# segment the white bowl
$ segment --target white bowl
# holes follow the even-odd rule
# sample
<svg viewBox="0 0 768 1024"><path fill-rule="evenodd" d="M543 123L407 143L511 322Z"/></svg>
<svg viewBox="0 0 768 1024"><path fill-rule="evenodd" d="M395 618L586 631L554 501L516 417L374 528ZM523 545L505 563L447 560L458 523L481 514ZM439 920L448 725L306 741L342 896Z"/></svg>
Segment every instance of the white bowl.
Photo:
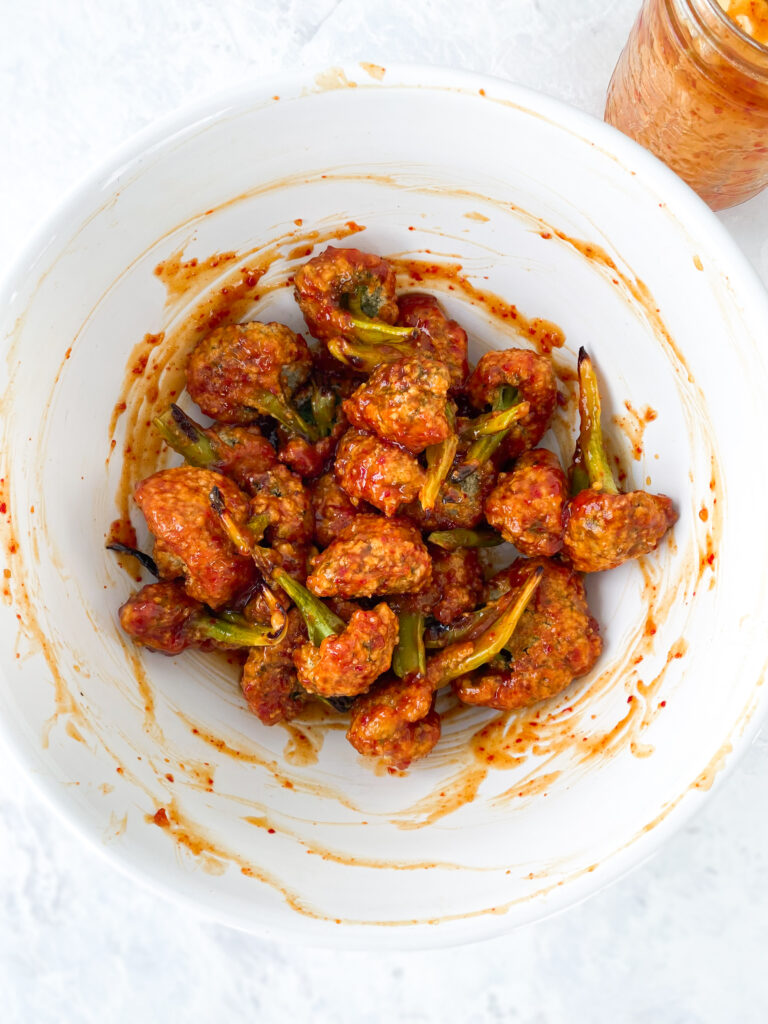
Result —
<svg viewBox="0 0 768 1024"><path fill-rule="evenodd" d="M765 705L767 536L754 514L768 505L766 478L751 450L764 427L766 297L745 259L707 208L663 166L612 129L557 102L502 82L450 71L362 65L306 79L283 79L225 95L143 132L67 200L18 262L1 304L6 345L1 507L7 565L0 619L4 681L0 696L1 731L57 811L131 875L229 925L332 945L427 946L488 937L582 899L639 862L692 812L754 734ZM149 404L117 417L111 454L113 409L142 354L175 365L195 334L181 327L203 296L214 308L221 288L245 279L238 268L273 261L255 309L244 299L237 314L301 324L288 287L269 288L350 220L366 227L350 243L383 254L432 252L434 260L460 262L469 281L563 327L568 340L557 361L568 368L583 343L595 356L605 391L605 414L625 417L608 431L625 458L631 483L673 496L681 515L672 537L654 556L588 580L591 600L605 637L605 650L594 672L547 705L509 717L505 743L471 739L496 713L473 708L448 717L438 750L403 776L378 775L360 760L338 729L314 720L301 729L265 728L247 712L232 670L218 658L190 653L173 660L138 652L119 634L115 612L133 585L103 546L116 506L127 420L146 421ZM513 320L498 318L459 289L440 296L471 332L474 352L518 343ZM185 259L237 252L202 271L159 278L152 269L182 251ZM564 417L551 442L571 445ZM632 459L628 437L641 438L641 454ZM162 806L170 827L153 822ZM658 413L639 427L646 406ZM156 346L141 340L164 331Z"/></svg>

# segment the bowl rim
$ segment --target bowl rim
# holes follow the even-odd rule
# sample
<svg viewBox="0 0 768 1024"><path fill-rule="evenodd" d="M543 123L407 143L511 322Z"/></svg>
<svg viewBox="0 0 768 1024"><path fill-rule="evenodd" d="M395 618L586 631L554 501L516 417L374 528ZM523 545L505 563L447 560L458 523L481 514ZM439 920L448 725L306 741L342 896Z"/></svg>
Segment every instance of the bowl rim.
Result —
<svg viewBox="0 0 768 1024"><path fill-rule="evenodd" d="M151 153L179 141L230 114L272 104L274 94L293 101L336 86L322 86L323 75L345 76L365 89L425 89L466 96L480 94L484 100L512 106L522 113L540 117L585 144L595 146L657 193L684 231L688 219L704 229L729 268L738 273L740 295L768 321L768 294L754 267L724 225L696 193L659 159L613 127L566 102L496 76L437 65L413 63L388 63L381 81L370 74L363 62L349 62L257 77L186 103L143 127L114 148L64 192L50 210L42 215L28 240L10 261L0 280L0 301L7 310L23 282L31 280L64 229L74 224L84 208L94 215L124 173L141 170L141 164ZM689 791L651 828L647 827L599 863L592 872L570 881L545 897L533 897L516 908L514 921L505 913L443 921L439 927L424 925L348 925L342 929L325 922L309 922L296 913L277 928L257 921L247 922L222 908L215 908L178 889L102 841L89 816L75 805L62 803L60 782L41 770L27 743L0 715L0 740L41 799L65 825L113 867L151 892L193 911L197 916L254 935L316 947L398 950L447 947L499 937L517 927L560 913L613 884L655 853L669 836L686 824L728 777L757 734L768 711L768 687L734 736L722 738L733 745L709 788L697 801ZM9 322L2 338L5 343L15 334L15 323ZM42 278L38 275L31 297Z"/></svg>

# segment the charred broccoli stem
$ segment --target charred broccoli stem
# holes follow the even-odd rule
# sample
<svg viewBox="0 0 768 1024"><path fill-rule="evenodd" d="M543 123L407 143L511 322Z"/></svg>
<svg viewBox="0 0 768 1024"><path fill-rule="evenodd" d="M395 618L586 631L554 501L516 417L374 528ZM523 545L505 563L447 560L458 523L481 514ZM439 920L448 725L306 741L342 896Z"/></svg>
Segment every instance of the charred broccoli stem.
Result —
<svg viewBox="0 0 768 1024"><path fill-rule="evenodd" d="M425 451L427 466L424 482L419 493L419 500L422 507L425 511L432 510L437 500L440 489L452 467L458 446L459 440L455 433L451 435L438 444L428 446ZM455 418L454 407L450 404L446 404L446 419L453 430L455 424Z"/></svg>
<svg viewBox="0 0 768 1024"><path fill-rule="evenodd" d="M157 566L155 562L150 556L139 550L118 542L112 542L105 545L106 549L120 554L124 554L133 557L148 571L154 576L159 579L159 574Z"/></svg>
<svg viewBox="0 0 768 1024"><path fill-rule="evenodd" d="M430 650L441 650L453 644L462 643L476 638L486 630L501 614L510 601L506 596L500 599L492 601L480 608L465 614L449 625L433 623L426 628L424 635L425 647Z"/></svg>
<svg viewBox="0 0 768 1024"><path fill-rule="evenodd" d="M519 592L492 623L475 640L455 643L442 650L428 661L427 676L436 689L459 677L474 671L498 655L509 642L523 613L540 582L544 569L538 565Z"/></svg>
<svg viewBox="0 0 768 1024"><path fill-rule="evenodd" d="M248 407L260 414L270 416L283 426L289 432L298 434L313 443L319 439L318 430L316 426L307 422L287 400L282 395L278 395L265 389L253 389L249 396Z"/></svg>
<svg viewBox="0 0 768 1024"><path fill-rule="evenodd" d="M601 401L597 379L591 359L582 346L578 358L580 433L571 468L571 490L574 495L588 487L596 491L613 494L619 493L604 445L601 424Z"/></svg>
<svg viewBox="0 0 768 1024"><path fill-rule="evenodd" d="M176 404L172 404L169 409L153 420L153 424L169 446L178 453L191 465L201 468L212 466L217 462L218 454L213 443L201 427Z"/></svg>

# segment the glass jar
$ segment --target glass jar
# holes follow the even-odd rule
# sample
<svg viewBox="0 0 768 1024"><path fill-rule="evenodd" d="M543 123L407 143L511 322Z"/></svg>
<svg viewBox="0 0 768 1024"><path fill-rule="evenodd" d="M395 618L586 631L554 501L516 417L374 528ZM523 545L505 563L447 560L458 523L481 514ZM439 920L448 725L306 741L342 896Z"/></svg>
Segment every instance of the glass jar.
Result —
<svg viewBox="0 0 768 1024"><path fill-rule="evenodd" d="M721 0L722 6L715 0L646 0L615 69L608 89L605 119L658 156L696 190L713 209L722 209L750 199L768 184L768 0Z"/></svg>

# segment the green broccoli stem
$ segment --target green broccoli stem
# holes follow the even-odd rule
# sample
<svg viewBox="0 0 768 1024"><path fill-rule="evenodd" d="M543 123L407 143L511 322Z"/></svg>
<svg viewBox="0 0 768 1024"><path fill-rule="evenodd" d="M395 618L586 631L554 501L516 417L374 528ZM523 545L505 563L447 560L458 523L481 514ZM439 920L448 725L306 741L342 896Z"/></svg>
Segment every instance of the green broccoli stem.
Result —
<svg viewBox="0 0 768 1024"><path fill-rule="evenodd" d="M285 624L281 629L273 630L271 626L260 624L244 624L239 621L234 621L229 617L214 616L209 613L201 613L193 618L188 627L197 639L206 639L241 647L271 646L279 642L285 634Z"/></svg>
<svg viewBox="0 0 768 1024"><path fill-rule="evenodd" d="M489 530L474 530L462 528L455 528L450 530L435 531L429 534L427 538L429 542L449 551L453 551L462 548L473 548L498 546L504 542L501 536Z"/></svg>
<svg viewBox="0 0 768 1024"><path fill-rule="evenodd" d="M476 670L498 655L504 648L511 638L525 609L539 584L543 571L539 565L534 571L516 596L504 609L497 619L478 637L474 641L457 643L445 648L429 660L427 668L427 677L436 689L461 676Z"/></svg>
<svg viewBox="0 0 768 1024"><path fill-rule="evenodd" d="M398 642L393 653L392 666L394 673L401 679L413 674L423 675L426 670L426 659L424 643L424 614L420 612L402 612L399 617L399 633Z"/></svg>
<svg viewBox="0 0 768 1024"><path fill-rule="evenodd" d="M271 523L271 517L265 513L259 513L249 519L246 525L254 541L257 542L262 539L266 530Z"/></svg>
<svg viewBox="0 0 768 1024"><path fill-rule="evenodd" d="M271 574L272 581L282 589L294 602L306 625L310 642L318 648L323 640L331 636L341 634L346 628L346 623L305 587L280 568L275 568Z"/></svg>
<svg viewBox="0 0 768 1024"><path fill-rule="evenodd" d="M614 494L619 493L604 445L601 424L601 403L597 378L590 358L583 346L578 354L580 431L577 450L589 481L589 487L594 490ZM571 483L580 486L584 478L580 465L571 475Z"/></svg>
<svg viewBox="0 0 768 1024"><path fill-rule="evenodd" d="M329 436L332 432L336 417L337 405L337 396L332 389L318 385L312 387L311 401L312 415L320 437L323 438Z"/></svg>
<svg viewBox="0 0 768 1024"><path fill-rule="evenodd" d="M425 453L427 464L427 468L422 486L419 493L419 500L422 507L425 511L429 511L434 507L442 485L447 477L453 464L458 446L458 438L455 434L440 443L427 448Z"/></svg>
<svg viewBox="0 0 768 1024"><path fill-rule="evenodd" d="M347 309L350 315L350 323L356 339L365 343L376 344L383 341L389 341L394 344L399 344L413 338L415 333L413 327L403 327L389 324L370 315L376 312L380 306L379 302L373 303L369 300L367 310L365 301L366 295L364 289L360 288L357 292L349 294L347 298Z"/></svg>
<svg viewBox="0 0 768 1024"><path fill-rule="evenodd" d="M474 469L486 462L503 442L514 423L528 415L530 408L529 403L522 400L516 388L504 385L498 389L494 398L492 412L478 418L477 438L470 447L464 460L464 465ZM488 424L496 424L497 429L487 432Z"/></svg>
<svg viewBox="0 0 768 1024"><path fill-rule="evenodd" d="M441 442L427 447L425 453L427 468L423 484L419 493L419 500L423 509L427 512L434 507L441 487L451 469L458 447L459 440L454 432ZM455 412L452 404L445 404L446 418L452 430L455 428Z"/></svg>
<svg viewBox="0 0 768 1024"><path fill-rule="evenodd" d="M413 346L406 346L398 347L387 343L373 344L351 341L342 337L336 337L327 341L327 348L331 355L340 362L360 372L370 374L379 366L385 363L392 363L406 356L415 354L416 350Z"/></svg>
<svg viewBox="0 0 768 1024"><path fill-rule="evenodd" d="M206 468L216 463L218 458L215 446L202 427L189 417L178 405L173 404L164 413L153 420L153 424L169 446L183 457L190 465L200 468Z"/></svg>
<svg viewBox="0 0 768 1024"><path fill-rule="evenodd" d="M569 471L569 480L571 497L574 497L582 491L590 487L589 475L584 464L583 456L581 450L580 444L577 440L577 444Z"/></svg>
<svg viewBox="0 0 768 1024"><path fill-rule="evenodd" d="M404 344L414 338L414 328L392 325L385 322L362 317L351 316L350 320L356 339L363 343L374 344L384 341L393 344Z"/></svg>
<svg viewBox="0 0 768 1024"><path fill-rule="evenodd" d="M218 487L213 487L209 496L210 505L236 549L242 554L251 556L264 577L271 584L279 587L293 600L307 627L310 642L317 647L329 636L341 634L346 628L346 623L305 587L281 568L272 565L267 550L259 547L248 533L239 527L230 514ZM276 597L265 586L263 593L273 612L275 623L283 624L287 618Z"/></svg>
<svg viewBox="0 0 768 1024"><path fill-rule="evenodd" d="M307 441L314 442L318 440L318 432L316 427L305 420L300 415L286 400L283 395L278 395L264 389L254 389L249 395L248 406L258 413L272 417L290 432L303 436Z"/></svg>

